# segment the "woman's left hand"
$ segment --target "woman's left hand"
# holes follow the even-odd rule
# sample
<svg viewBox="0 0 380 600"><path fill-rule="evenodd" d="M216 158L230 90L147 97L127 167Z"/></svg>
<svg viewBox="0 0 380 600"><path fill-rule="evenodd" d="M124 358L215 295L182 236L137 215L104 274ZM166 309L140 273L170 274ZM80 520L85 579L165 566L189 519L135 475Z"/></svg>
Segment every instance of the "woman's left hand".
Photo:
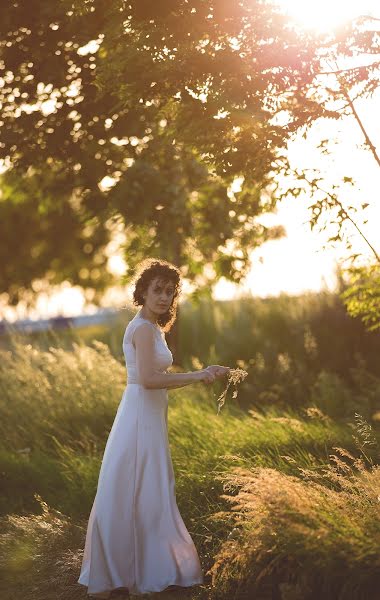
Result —
<svg viewBox="0 0 380 600"><path fill-rule="evenodd" d="M216 377L214 378L219 378L223 377L227 374L229 373L230 369L231 368L219 365L212 365L207 367L207 371L208 370Z"/></svg>

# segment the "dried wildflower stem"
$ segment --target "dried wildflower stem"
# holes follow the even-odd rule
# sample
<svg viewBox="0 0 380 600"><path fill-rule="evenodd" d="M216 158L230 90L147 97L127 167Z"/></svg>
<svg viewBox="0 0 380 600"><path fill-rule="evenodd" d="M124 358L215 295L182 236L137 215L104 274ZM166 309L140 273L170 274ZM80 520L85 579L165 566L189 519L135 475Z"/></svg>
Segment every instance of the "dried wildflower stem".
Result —
<svg viewBox="0 0 380 600"><path fill-rule="evenodd" d="M245 379L248 374L245 370L238 368L235 369L230 369L227 379L227 385L219 397L217 401L217 414L219 415L221 409L225 402L228 390L231 384L234 385L234 390L231 398L236 398L238 394L237 388L237 384L241 383Z"/></svg>

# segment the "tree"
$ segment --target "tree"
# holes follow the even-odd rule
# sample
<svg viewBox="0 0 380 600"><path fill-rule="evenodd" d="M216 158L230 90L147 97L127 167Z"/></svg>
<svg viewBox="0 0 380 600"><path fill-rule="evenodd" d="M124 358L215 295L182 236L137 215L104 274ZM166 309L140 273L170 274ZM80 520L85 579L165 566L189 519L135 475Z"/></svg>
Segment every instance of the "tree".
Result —
<svg viewBox="0 0 380 600"><path fill-rule="evenodd" d="M11 167L3 176L4 185L13 188L8 201L27 196L19 193L19 185L26 190L29 176L39 181L38 208L41 221L59 220L57 206L75 216L76 223L94 222L96 234L90 241L96 251L104 249L113 220L122 218L127 231L126 256L131 272L142 255L154 252L183 266L185 277L208 285L221 274L237 283L248 270L250 250L270 237L281 235L281 229L268 229L255 223L256 216L275 207L272 182L278 156L285 155L287 138L310 117L317 104L304 98L300 90L313 76L318 64L314 40L294 31L275 7L259 2L216 1L172 2L74 2L44 3L40 0L21 1L1 7L1 72L4 84L1 91L2 113L1 156ZM56 247L53 238L41 251L39 276L45 264L58 280L62 275L75 283L84 283L79 276L84 245L74 243L71 257L65 254L53 269ZM279 112L292 109L294 118L285 128L275 122ZM228 191L234 179L239 176L243 178L242 190L234 195ZM98 186L107 175L117 183L107 189ZM9 278L1 281L2 289L9 291ZM106 276L98 278L99 287L109 282ZM209 276L203 268L207 263L213 267ZM14 271L22 269L14 257ZM28 283L26 275L18 280ZM46 176L55 172L59 177ZM31 269L30 282L35 274Z"/></svg>

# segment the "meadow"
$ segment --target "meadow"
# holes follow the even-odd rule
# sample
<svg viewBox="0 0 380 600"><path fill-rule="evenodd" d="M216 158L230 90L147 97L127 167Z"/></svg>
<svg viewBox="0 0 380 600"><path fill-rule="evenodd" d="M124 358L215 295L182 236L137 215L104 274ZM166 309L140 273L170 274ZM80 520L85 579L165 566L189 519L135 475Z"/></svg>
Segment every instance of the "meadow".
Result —
<svg viewBox="0 0 380 600"><path fill-rule="evenodd" d="M380 335L366 333L358 322L348 318L335 296L323 295L216 303L181 306L180 333L182 363L175 368L190 369L212 362L245 368L250 373L234 400L230 395L218 416L215 401L223 388L220 382L209 388L200 384L169 392L169 436L176 479L177 504L198 549L206 576L204 587L166 595L171 598L227 600L244 598L294 600L378 599L380 542L380 514L379 427L380 379L376 373ZM120 350L122 334L132 312L124 312L112 327L32 337L13 336L0 348L0 424L1 528L0 597L5 600L85 599L84 589L77 584L87 519L94 498L101 457L127 379Z"/></svg>

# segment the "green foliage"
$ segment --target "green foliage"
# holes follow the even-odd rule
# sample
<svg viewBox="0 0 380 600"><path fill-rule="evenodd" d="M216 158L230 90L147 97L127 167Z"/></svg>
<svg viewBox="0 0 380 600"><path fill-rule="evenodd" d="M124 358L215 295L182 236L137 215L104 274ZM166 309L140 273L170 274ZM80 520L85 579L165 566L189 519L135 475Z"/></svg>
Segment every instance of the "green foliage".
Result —
<svg viewBox="0 0 380 600"><path fill-rule="evenodd" d="M7 172L1 176L0 221L0 259L3 266L0 277L0 289L8 291L8 303L15 304L29 292L29 296L39 290L39 286L29 285L36 280L45 279L45 286L57 284L65 280L101 291L114 280L106 268L107 258L103 251L110 238L110 232L96 215L85 215L84 211L69 202L63 202L61 196L67 183L63 181L62 174L51 168L43 177L45 185L52 185L48 194L41 184L41 174L24 176L14 171Z"/></svg>
<svg viewBox="0 0 380 600"><path fill-rule="evenodd" d="M29 236L24 221L14 221L11 211L3 209L3 228L10 230L16 239L26 238L23 251L12 255L13 282L8 273L0 282L0 288L9 293L15 303L36 277L48 276L52 282L66 280L100 291L111 281L102 250L117 224L122 224L126 234L125 250L130 276L139 260L148 254L161 256L187 268L184 274L198 286L207 286L220 275L239 282L249 268L249 250L284 231L256 224L254 217L275 207L270 183L278 154L283 154L290 134L308 118L297 99L293 121L286 127L277 125L272 118L289 104L286 94L309 80L318 61L313 41L290 29L285 17L269 3L233 2L226 11L216 2L196 2L191 11L186 1L163 7L144 3L143 10L134 3L96 1L48 3L35 0L31 3L15 2L1 8L0 72L5 84L0 90L2 133L0 153L14 171L3 174L3 182L15 202L23 189L39 187L33 205L26 208L37 212L41 223L32 222ZM74 239L58 248L48 229L53 222L65 243L69 234L63 214L71 215ZM226 192L236 175L244 176L242 191L231 197ZM98 186L106 175L117 182L108 190ZM36 235L42 233L43 241L38 245ZM208 94L205 102L198 94ZM31 269L29 256L35 258Z"/></svg>
<svg viewBox="0 0 380 600"><path fill-rule="evenodd" d="M219 275L239 283L248 270L250 251L268 238L283 235L281 228L267 228L255 222L255 217L274 208L280 196L276 191L279 174L292 172L286 154L287 143L296 131L305 130L320 117L340 119L342 101L356 85L356 95L370 96L377 87L376 65L357 66L337 74L338 88L318 76L329 60L377 52L377 24L365 19L344 26L335 37L301 32L274 3L248 0L225 2L202 0L158 3L93 0L50 2L20 0L0 7L0 91L2 135L0 156L11 169L2 175L3 201L0 205L3 263L13 265L0 275L0 290L8 292L11 301L16 303L36 279L47 278L52 284L66 280L100 294L111 281L104 248L120 224L125 234L124 249L128 265L127 282L141 258L151 253L183 266L184 276L206 290ZM341 225L351 217L338 198L335 185L327 192L321 187L319 174L296 173L296 184L287 191L297 197L306 183L313 197L311 226L327 208L336 211L338 231L331 239L340 240ZM236 176L242 176L242 191L231 195L228 188ZM116 184L108 190L99 184L108 176ZM350 186L353 180L345 175L343 182ZM285 126L276 118L287 115ZM353 112L351 99L346 110Z"/></svg>
<svg viewBox="0 0 380 600"><path fill-rule="evenodd" d="M324 412L337 418L345 416L354 412L356 405L353 393L339 376L331 372L321 371L318 376L311 390L311 401ZM368 413L368 405L364 408Z"/></svg>
<svg viewBox="0 0 380 600"><path fill-rule="evenodd" d="M371 418L380 408L377 396L380 389L377 360L380 349L380 338L375 332L367 332L360 321L349 317L338 294L323 292L318 294L308 294L296 297L283 294L276 298L243 298L233 301L211 301L204 299L196 306L189 302L181 305L180 334L182 365L184 369L215 363L241 367L248 371L248 376L239 389L239 396L234 402L244 409L275 405L285 410L287 406L300 407L308 405L312 398L323 411L333 417L350 418L355 407L363 411L366 418ZM324 392L316 392L321 385Z"/></svg>
<svg viewBox="0 0 380 600"><path fill-rule="evenodd" d="M360 317L368 331L377 331L380 327L380 265L378 263L362 266L357 266L353 265L343 272L346 277L345 288L341 295L349 314L353 317Z"/></svg>

